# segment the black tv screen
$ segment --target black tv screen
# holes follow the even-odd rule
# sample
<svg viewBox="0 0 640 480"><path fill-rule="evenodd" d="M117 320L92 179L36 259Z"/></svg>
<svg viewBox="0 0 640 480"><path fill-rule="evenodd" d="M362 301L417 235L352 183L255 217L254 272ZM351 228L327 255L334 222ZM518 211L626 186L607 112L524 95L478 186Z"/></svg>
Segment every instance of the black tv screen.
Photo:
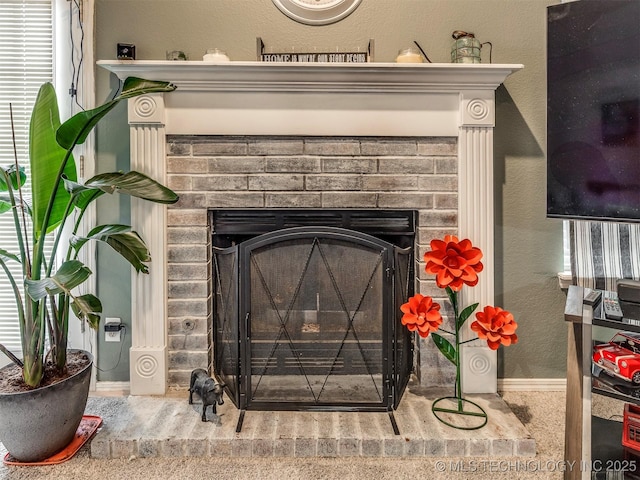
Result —
<svg viewBox="0 0 640 480"><path fill-rule="evenodd" d="M629 221L640 222L640 0L579 0L547 7L547 213L548 217Z"/></svg>

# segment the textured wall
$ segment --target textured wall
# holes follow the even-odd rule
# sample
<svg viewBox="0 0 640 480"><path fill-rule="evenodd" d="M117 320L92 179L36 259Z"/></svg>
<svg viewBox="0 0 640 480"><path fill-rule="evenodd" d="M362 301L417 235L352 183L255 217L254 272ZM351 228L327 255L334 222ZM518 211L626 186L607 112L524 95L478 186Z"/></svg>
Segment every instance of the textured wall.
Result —
<svg viewBox="0 0 640 480"><path fill-rule="evenodd" d="M564 296L558 287L556 273L562 269L562 226L560 221L546 219L545 92L546 6L554 2L541 0L365 0L353 14L337 24L317 27L300 25L280 13L270 0L96 0L97 15L96 26L97 44L96 59L114 59L117 41L136 43L138 59L164 59L166 50L181 49L197 60L208 48L217 47L226 51L232 60L255 60L255 37L262 37L267 46L279 50L349 50L366 47L369 38L375 39L376 61L393 61L398 50L419 41L433 62L449 62L451 31L459 29L474 32L481 41L491 41L493 45L492 59L494 63L523 63L525 69L511 76L497 91L495 143L496 255L496 303L512 311L519 323L520 344L500 352L500 377L543 378L564 376L566 329L563 319ZM99 129L98 142L100 169L119 168L129 160L125 111L119 108ZM131 322L121 295L130 279L123 268L111 267L113 260L101 251L99 262L109 270L99 283L100 293L108 310L111 304L123 309L124 322ZM102 203L100 216L106 218L128 215L128 203L110 199ZM106 72L98 69L98 99L103 100L112 94L117 82ZM109 347L100 351L105 364L119 352ZM103 379L124 379L119 374L100 374ZM483 61L488 61L488 49L483 47Z"/></svg>

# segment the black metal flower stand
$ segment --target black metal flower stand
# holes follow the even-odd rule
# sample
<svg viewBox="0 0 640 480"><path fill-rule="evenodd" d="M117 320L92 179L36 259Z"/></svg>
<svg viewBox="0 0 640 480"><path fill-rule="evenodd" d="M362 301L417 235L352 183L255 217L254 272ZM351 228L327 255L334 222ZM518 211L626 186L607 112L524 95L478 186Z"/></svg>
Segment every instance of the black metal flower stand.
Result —
<svg viewBox="0 0 640 480"><path fill-rule="evenodd" d="M455 340L455 347L439 335L432 333L432 338L439 349L456 367L455 396L447 396L436 399L432 405L432 412L439 421L450 427L462 430L476 430L485 426L488 421L488 416L485 410L478 404L462 397L460 366L460 347L463 342L460 341L460 331L467 319L473 312L478 304L474 304L459 312L458 303L458 294L447 286L446 290L454 310L455 326L454 332L443 331L452 335ZM470 425L461 421L465 417L470 417L478 420ZM458 415L462 424L458 424L451 421L454 415ZM454 403L452 407L443 406L448 402Z"/></svg>
<svg viewBox="0 0 640 480"><path fill-rule="evenodd" d="M435 417L441 422L450 427L462 430L476 430L485 426L488 421L488 416L484 409L476 403L470 400L460 397L450 396L448 397L442 397L435 400L432 405L432 411ZM453 402L455 406L451 409L444 406L438 406L448 401ZM461 423L459 424L452 421L455 417L452 415L460 415ZM469 424L466 419L462 420L465 416L477 420ZM451 421L447 418L451 416Z"/></svg>

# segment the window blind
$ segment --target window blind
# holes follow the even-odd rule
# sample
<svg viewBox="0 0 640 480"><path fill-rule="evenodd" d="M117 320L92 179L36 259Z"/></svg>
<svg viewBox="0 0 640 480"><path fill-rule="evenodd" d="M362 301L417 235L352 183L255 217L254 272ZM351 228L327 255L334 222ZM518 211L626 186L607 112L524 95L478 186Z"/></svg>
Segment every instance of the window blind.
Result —
<svg viewBox="0 0 640 480"><path fill-rule="evenodd" d="M14 155L9 108L12 104L17 154L20 164L28 169L28 134L31 111L38 91L42 83L53 81L53 15L52 0L0 0L0 165L14 164ZM15 353L20 354L19 329L17 319L17 311L13 295L4 273L0 271L0 342ZM14 253L18 252L11 213L0 214L0 247ZM20 280L20 266L11 261L15 278Z"/></svg>
<svg viewBox="0 0 640 480"><path fill-rule="evenodd" d="M640 224L588 221L571 221L570 226L570 240L572 275L574 284L590 288L616 291L616 279L640 279Z"/></svg>

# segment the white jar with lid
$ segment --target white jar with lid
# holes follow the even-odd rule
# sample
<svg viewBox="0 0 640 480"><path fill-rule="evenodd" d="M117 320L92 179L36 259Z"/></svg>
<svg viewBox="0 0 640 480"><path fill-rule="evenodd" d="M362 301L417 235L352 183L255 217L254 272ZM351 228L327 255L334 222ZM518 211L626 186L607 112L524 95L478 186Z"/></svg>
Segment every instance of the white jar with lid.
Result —
<svg viewBox="0 0 640 480"><path fill-rule="evenodd" d="M423 63L423 59L420 52L416 49L412 47L408 47L410 48L402 49L399 51L395 61L398 63Z"/></svg>
<svg viewBox="0 0 640 480"><path fill-rule="evenodd" d="M213 62L217 63L224 62L229 62L230 60L226 53L219 49L216 48L212 49L208 49L203 57L203 61L208 62Z"/></svg>

